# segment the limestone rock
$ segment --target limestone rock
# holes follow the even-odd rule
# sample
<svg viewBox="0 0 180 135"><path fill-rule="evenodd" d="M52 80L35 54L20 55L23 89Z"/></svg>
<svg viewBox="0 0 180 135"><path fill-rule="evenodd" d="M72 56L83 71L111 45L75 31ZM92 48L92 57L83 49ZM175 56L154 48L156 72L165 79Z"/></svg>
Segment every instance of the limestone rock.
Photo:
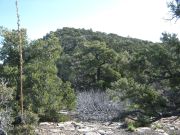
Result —
<svg viewBox="0 0 180 135"><path fill-rule="evenodd" d="M151 131L151 128L147 127L139 127L141 128L137 128L136 131L142 133L146 132L149 131L147 132Z"/></svg>
<svg viewBox="0 0 180 135"><path fill-rule="evenodd" d="M102 135L97 132L86 132L88 133L84 133L84 135Z"/></svg>
<svg viewBox="0 0 180 135"><path fill-rule="evenodd" d="M119 122L110 122L112 123L106 122L81 122L71 121L56 123L52 123L46 122L40 123L38 128L35 132L39 135L168 135L175 134L179 135L180 133L180 120L179 118L171 117L170 118L166 118L160 119L160 120L153 123L151 127L144 127L136 128L138 129L134 132L127 132L126 129L122 128L123 123Z"/></svg>

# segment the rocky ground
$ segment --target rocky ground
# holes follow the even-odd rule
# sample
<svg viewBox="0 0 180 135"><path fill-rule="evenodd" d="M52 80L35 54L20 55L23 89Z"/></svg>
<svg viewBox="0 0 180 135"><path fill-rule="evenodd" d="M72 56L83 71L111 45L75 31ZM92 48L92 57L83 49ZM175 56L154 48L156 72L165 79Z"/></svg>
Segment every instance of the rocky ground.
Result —
<svg viewBox="0 0 180 135"><path fill-rule="evenodd" d="M163 118L155 122L151 125L151 129L153 129L161 133L164 133L166 135L180 135L180 116L171 116L173 117Z"/></svg>
<svg viewBox="0 0 180 135"><path fill-rule="evenodd" d="M84 122L78 121L80 122L75 121L71 121L58 123L46 123L48 122L40 123L40 124L36 131L38 135L180 135L180 118L178 117L172 116L174 117L164 118L163 118L158 121L154 122L151 126L152 127L145 127L137 128L135 132L130 132L126 130L128 129L123 128L123 123L119 122L115 122L111 123L107 122Z"/></svg>
<svg viewBox="0 0 180 135"><path fill-rule="evenodd" d="M149 127L142 127L138 128L133 132L127 131L127 128L124 128L124 123L122 122L113 122L111 123L108 121L117 120L113 118L119 118L123 113L123 109L125 108L124 104L111 102L108 98L105 93L100 92L96 92L90 91L92 92L80 92L77 97L77 108L75 112L69 112L65 110L61 110L60 113L66 115L70 116L70 117L72 121L57 123L47 123L49 122L40 123L38 129L37 127L36 133L39 135L180 135L180 118L178 117L173 116L168 118L163 118L155 122Z"/></svg>

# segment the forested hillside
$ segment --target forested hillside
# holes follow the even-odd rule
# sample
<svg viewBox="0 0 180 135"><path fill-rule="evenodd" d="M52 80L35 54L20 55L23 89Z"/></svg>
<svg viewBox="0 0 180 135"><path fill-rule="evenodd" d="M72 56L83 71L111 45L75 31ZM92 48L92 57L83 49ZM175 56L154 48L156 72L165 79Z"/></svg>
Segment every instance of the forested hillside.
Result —
<svg viewBox="0 0 180 135"><path fill-rule="evenodd" d="M179 102L180 74L180 63L179 59L180 55L180 43L175 34L163 33L161 39L162 43L154 43L137 39L121 37L117 35L98 32L94 32L90 30L68 28L64 28L46 35L44 39L48 38L51 35L55 35L60 41L62 45L63 51L61 58L57 63L59 77L66 81L70 81L75 90L96 90L109 91L113 99L118 98L123 100L128 98L130 100L131 108L139 111L138 113L148 116L154 119L175 114L179 114L179 109L180 100Z"/></svg>
<svg viewBox="0 0 180 135"><path fill-rule="evenodd" d="M162 33L160 38L160 42L156 43L130 37L124 37L111 33L109 34L91 30L70 28L66 27L49 32L41 38L30 41L27 34L27 29L21 27L18 0L15 0L15 7L11 8L7 1L1 2L3 17L2 26L0 26L0 135L28 135L43 134L51 128L53 133L65 133L72 134L115 134L113 133L121 134L125 133L130 134L124 128L134 132L137 127L149 126L149 134L157 133L164 134L179 134L180 130L180 64L180 41L176 34ZM51 7L47 9L52 3L47 3L42 0L37 8L31 3L34 10L33 18L27 14L25 10L29 4L24 3L22 15L25 15L28 23L32 25L33 31L38 29L31 24L35 22L44 29L46 27L45 22L52 25L56 23L60 25L57 19L66 17L66 13L70 15L68 21L75 19L77 24L79 18L88 18L91 12L95 14L95 11L82 12L81 10L86 8L87 2L85 5L77 4L78 9L79 12L72 14L73 10L69 9L63 8L65 12L61 12L58 4L63 5L63 3L53 2L57 7L54 13ZM116 20L114 28L126 25L128 33L134 27L136 27L135 32L138 36L140 24L136 22L128 22L128 17L132 20L146 20L146 27L150 27L149 20L157 23L160 25L152 25L153 30L157 27L162 31L161 23L155 21L158 17L150 20L151 12L145 12L147 5L144 5L136 13L140 14L145 13L141 16L136 18L130 17L136 14L131 14L133 9L124 10L124 13L117 9L114 13L108 10L112 8L108 3L108 8L103 8L103 13L107 10L108 15L113 15L106 23ZM171 18L167 19L172 21L180 18L180 0L170 0L167 4ZM13 21L14 15L9 14L16 8L17 30L3 27L10 25ZM119 23L117 11L123 15L126 23ZM98 12L95 20L98 24L98 18L107 18L105 14L100 14ZM148 31L148 35L157 34L155 31ZM38 16L35 15L36 11L45 13ZM83 12L83 16L79 17L75 15ZM58 123L70 120L72 122L62 123ZM153 7L156 5L152 1L152 5L148 5ZM99 20L102 25L106 21ZM133 3L135 11L138 8ZM110 29L114 24L109 24ZM98 11L100 9L96 1ZM8 10L4 6L9 5ZM55 16L55 20L49 16ZM141 133L146 134L144 129ZM136 24L129 27L131 23ZM95 10L92 7L87 9ZM64 23L68 26L75 26L71 25ZM139 5L144 3L142 0ZM115 121L120 123L113 124ZM51 24L48 20L52 20ZM163 6L158 3L157 5Z"/></svg>
<svg viewBox="0 0 180 135"><path fill-rule="evenodd" d="M180 42L175 34L162 33L161 43L154 43L149 41L145 41L128 37L123 37L113 34L108 34L100 32L94 32L91 30L68 28L63 28L47 34L41 39L28 42L25 28L22 29L24 66L23 73L24 95L24 108L27 116L25 122L32 126L39 117L39 121L60 121L65 119L57 112L62 109L72 109L76 107L76 93L86 91L99 91L107 93L112 101L126 101L128 110L140 121L140 124L145 124L164 117L180 114L180 102L179 98L180 94ZM11 112L13 109L13 117L17 118L19 115L19 78L18 65L19 61L17 35L17 31L1 28L2 46L0 49L0 59L4 62L0 67L0 75L3 83L1 85L4 95L9 91L9 97L6 97L7 102L1 106L2 110L6 109L7 104L11 106ZM4 122L4 129L8 130L8 122ZM14 121L17 125L16 120L9 119L9 122ZM34 117L34 121L30 120ZM22 131L18 129L17 132ZM13 90L12 93L9 89Z"/></svg>
<svg viewBox="0 0 180 135"><path fill-rule="evenodd" d="M123 37L113 34L108 34L100 32L94 32L91 30L80 29L68 28L62 28L64 29L59 29L55 32L51 32L42 38L46 40L49 36L53 35L57 37L60 41L63 49L62 57L57 63L59 71L58 76L64 80L70 81L77 90L84 90L93 88L97 89L106 90L106 88L110 86L110 83L116 80L124 74L120 66L126 66L120 62L128 62L130 59L130 55L134 53L145 49L151 46L155 45L155 43L150 42L137 39Z"/></svg>

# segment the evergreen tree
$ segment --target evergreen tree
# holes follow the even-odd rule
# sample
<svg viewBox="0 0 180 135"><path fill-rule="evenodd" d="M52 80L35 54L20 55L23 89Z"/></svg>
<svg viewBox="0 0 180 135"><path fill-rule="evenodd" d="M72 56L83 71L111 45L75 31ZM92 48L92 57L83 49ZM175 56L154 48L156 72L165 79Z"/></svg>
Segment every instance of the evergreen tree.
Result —
<svg viewBox="0 0 180 135"><path fill-rule="evenodd" d="M25 102L26 106L30 107L33 111L44 117L44 118L52 112L56 112L57 113L60 109L64 108L71 109L75 106L75 96L70 84L68 83L64 83L61 79L57 77L57 73L56 62L60 57L61 51L61 47L58 39L53 36L52 36L45 40L40 39L36 41L35 41L30 45L28 57L28 62L25 67L25 76L26 74L25 81Z"/></svg>

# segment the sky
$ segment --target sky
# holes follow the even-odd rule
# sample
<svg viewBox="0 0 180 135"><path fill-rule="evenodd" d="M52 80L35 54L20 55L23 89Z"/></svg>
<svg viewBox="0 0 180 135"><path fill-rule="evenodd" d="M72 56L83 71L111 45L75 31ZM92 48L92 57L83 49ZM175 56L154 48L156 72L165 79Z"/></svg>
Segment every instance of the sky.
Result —
<svg viewBox="0 0 180 135"><path fill-rule="evenodd" d="M43 37L47 33L51 31L65 27L92 29L94 31L99 31L107 33L112 33L117 34L121 36L128 37L126 36L146 40L156 42L160 42L161 32L166 32L180 34L179 27L180 29L180 22L170 21L166 21L171 17L167 5L168 0L18 0L19 4L20 24L22 28L27 28L28 38L31 40L37 39ZM17 29L17 22L16 15L15 0L0 0L0 25L10 29Z"/></svg>

